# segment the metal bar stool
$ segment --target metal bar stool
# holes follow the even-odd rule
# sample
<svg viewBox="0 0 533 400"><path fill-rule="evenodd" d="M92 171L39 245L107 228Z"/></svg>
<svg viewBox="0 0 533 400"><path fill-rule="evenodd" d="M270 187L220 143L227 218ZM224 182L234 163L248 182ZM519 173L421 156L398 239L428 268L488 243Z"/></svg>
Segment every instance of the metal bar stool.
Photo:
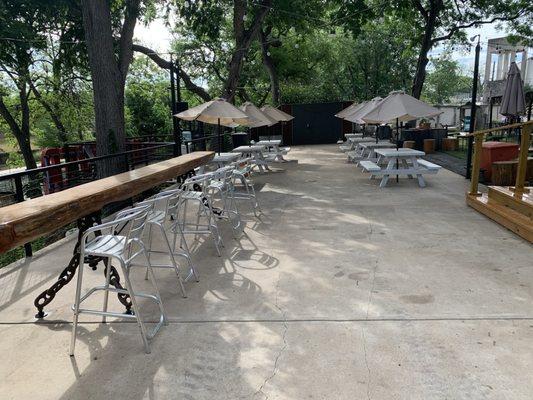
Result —
<svg viewBox="0 0 533 400"><path fill-rule="evenodd" d="M212 236L218 256L221 256L220 247L224 245L218 229L217 220L212 204L210 196L207 194L206 189L212 179L213 173L207 173L188 178L182 185L184 191L180 195L175 211L176 219L181 226L181 231L183 235L194 235L196 237L201 234L206 234ZM190 203L192 208L197 207L195 221L191 221L191 219L187 212ZM176 234L174 240L174 246L176 243Z"/></svg>
<svg viewBox="0 0 533 400"><path fill-rule="evenodd" d="M77 332L78 319L80 314L103 315L102 322L105 323L107 316L119 317L136 319L139 327L146 354L151 352L149 342L167 321L153 271L151 267L147 252L141 238L150 209L149 207L138 207L120 212L113 221L105 223L89 228L84 234L80 242L80 265L78 272L75 300L73 308L73 322L70 349L70 356L74 355ZM106 280L104 285L91 288L85 295L81 296L85 256L103 257L107 259ZM135 258L142 255L145 259L148 271L154 290L154 294L134 292L130 278L130 268L136 265L132 263ZM146 327L140 316L138 303L136 297L148 298L156 302L160 311L159 321L151 332L147 333ZM130 297L133 311L133 315L124 314L108 311L108 298L109 292L121 293ZM119 262L125 282L125 289L118 289L110 286L110 272L112 268L110 262L114 259ZM80 308L81 303L98 291L104 291L103 310L85 309ZM118 230L125 231L118 234Z"/></svg>
<svg viewBox="0 0 533 400"><path fill-rule="evenodd" d="M234 166L227 166L218 169L212 173L212 178L206 188L206 192L210 197L213 208L220 210L217 214L218 218L227 220L231 223L234 233L241 225L241 220L234 194L233 174Z"/></svg>
<svg viewBox="0 0 533 400"><path fill-rule="evenodd" d="M255 215L257 218L262 211L258 202L253 182L251 178L252 172L252 165L250 164L251 158L246 158L233 163L234 168L233 171L233 179L234 191L233 195L236 200L249 200ZM237 186L234 185L238 181L240 182L245 191L237 190Z"/></svg>
<svg viewBox="0 0 533 400"><path fill-rule="evenodd" d="M171 268L175 270L183 298L187 297L183 282L188 280L193 276L198 281L198 274L192 262L189 250L180 226L177 222L176 213L176 209L179 201L179 197L184 191L180 189L175 189L162 192L150 199L144 201L137 204L137 206L148 206L150 209L147 219L148 236L147 245L147 250L149 258L153 254L167 254L170 260L170 264L154 264L150 258L152 268ZM166 249L165 251L155 250L153 244L153 228L157 229L161 234ZM175 257L181 257L185 259L189 267L189 274L184 280L181 276L180 269ZM181 251L176 253L176 237L180 235ZM173 246L171 244L167 232L172 233L174 237ZM145 279L148 279L148 270L147 268ZM172 222L171 226L167 226L166 222Z"/></svg>

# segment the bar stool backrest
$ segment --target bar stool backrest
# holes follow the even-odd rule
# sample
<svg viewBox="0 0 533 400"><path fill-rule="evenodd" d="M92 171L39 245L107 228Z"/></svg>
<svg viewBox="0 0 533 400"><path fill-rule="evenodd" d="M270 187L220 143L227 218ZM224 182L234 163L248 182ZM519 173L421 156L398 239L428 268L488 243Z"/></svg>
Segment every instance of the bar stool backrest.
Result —
<svg viewBox="0 0 533 400"><path fill-rule="evenodd" d="M141 206L122 211L117 214L116 221L118 222L120 219L120 223L126 225L126 231L124 235L126 239L125 245L129 245L133 241L140 240L145 226L148 214L151 210L151 207L147 206Z"/></svg>
<svg viewBox="0 0 533 400"><path fill-rule="evenodd" d="M228 166L217 169L213 174L213 178L216 180L222 181L227 184L231 183L231 177L232 179L233 170L236 168L233 166Z"/></svg>

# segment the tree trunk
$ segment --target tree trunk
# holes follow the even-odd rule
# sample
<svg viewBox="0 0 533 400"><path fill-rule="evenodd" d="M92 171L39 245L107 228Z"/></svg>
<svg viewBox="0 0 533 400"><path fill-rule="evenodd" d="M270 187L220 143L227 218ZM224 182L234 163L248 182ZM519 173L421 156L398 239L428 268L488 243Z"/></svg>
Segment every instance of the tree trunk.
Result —
<svg viewBox="0 0 533 400"><path fill-rule="evenodd" d="M93 86L93 90L97 152L99 156L126 151L124 106L125 76L123 76L115 54L111 20L111 13L108 0L82 0L82 8L84 29ZM120 159L112 159L98 166L100 177L109 176L126 170L125 158L120 157Z"/></svg>
<svg viewBox="0 0 533 400"><path fill-rule="evenodd" d="M426 77L426 68L429 61L428 54L433 45L433 36L435 32L437 20L442 6L442 1L438 0L436 1L430 1L430 9L426 11L420 6L419 10L425 21L423 38L418 56L416 72L413 80L412 91L412 96L418 99L420 99Z"/></svg>
<svg viewBox="0 0 533 400"><path fill-rule="evenodd" d="M257 35L263 21L270 9L272 0L263 0L259 6L249 29L245 29L243 19L246 9L246 2L242 0L234 0L234 19L233 23L234 27L235 49L228 65L228 75L222 92L222 96L229 101L233 100L239 80L244 58L250 47L253 40Z"/></svg>
<svg viewBox="0 0 533 400"><path fill-rule="evenodd" d="M281 103L280 92L279 78L273 61L269 54L268 33L265 33L262 29L259 32L259 38L261 46L262 52L262 56L263 64L269 74L271 90L272 101L275 106L277 106ZM268 32L272 29L270 27L265 30Z"/></svg>
<svg viewBox="0 0 533 400"><path fill-rule="evenodd" d="M25 162L26 168L28 169L32 169L36 168L36 164L31 147L30 140L29 122L24 123L25 131L19 126L7 108L1 97L0 98L0 113L8 125L13 135L16 139ZM26 106L20 105L25 114L29 109L27 102L27 98L25 98ZM29 121L28 117L23 117L23 119ZM26 96L20 95L21 99Z"/></svg>

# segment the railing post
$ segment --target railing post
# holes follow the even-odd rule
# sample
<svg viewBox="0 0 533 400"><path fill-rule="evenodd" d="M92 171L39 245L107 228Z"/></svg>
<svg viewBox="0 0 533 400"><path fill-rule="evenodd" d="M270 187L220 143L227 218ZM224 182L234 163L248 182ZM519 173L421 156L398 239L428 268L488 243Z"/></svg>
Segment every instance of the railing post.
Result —
<svg viewBox="0 0 533 400"><path fill-rule="evenodd" d="M22 181L21 175L17 175L14 179L15 180L16 200L19 203L24 201L24 197ZM25 255L26 257L30 257L33 255L31 243L26 243L25 245L24 243Z"/></svg>
<svg viewBox="0 0 533 400"><path fill-rule="evenodd" d="M473 159L472 163L471 176L470 195L479 196L480 194L478 190L479 179L480 167L482 148L483 139L484 135L482 134L475 134L474 136L475 140L474 145Z"/></svg>
<svg viewBox="0 0 533 400"><path fill-rule="evenodd" d="M521 136L520 151L518 161L517 174L515 186L515 192L520 192L520 193L524 191L524 187L527 169L528 156L530 137L533 128L533 124L530 124L522 126Z"/></svg>

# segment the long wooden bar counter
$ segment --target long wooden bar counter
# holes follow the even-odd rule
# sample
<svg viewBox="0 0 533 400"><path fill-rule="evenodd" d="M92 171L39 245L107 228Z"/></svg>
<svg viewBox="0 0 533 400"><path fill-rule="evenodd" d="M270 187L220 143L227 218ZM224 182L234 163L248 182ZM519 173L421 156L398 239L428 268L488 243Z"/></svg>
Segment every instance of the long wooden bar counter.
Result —
<svg viewBox="0 0 533 400"><path fill-rule="evenodd" d="M185 173L210 161L215 153L203 151L187 154L106 178L84 184L55 193L8 206L0 208L0 254L12 248L22 245L92 213L101 210L105 205L115 202L122 201Z"/></svg>
<svg viewBox="0 0 533 400"><path fill-rule="evenodd" d="M0 208L0 254L51 232L76 220L79 229L78 240L73 251L73 255L67 267L63 269L55 283L36 298L34 302L37 309L36 318L45 318L44 307L50 303L58 292L72 280L80 263L79 242L86 229L101 222L101 209L111 203L122 201L174 178L193 172L195 168L202 166L213 158L214 152L203 151L192 153L167 160L61 191L5 207ZM101 260L105 265L104 274L110 267L110 283L117 288L122 288L119 275L115 268L106 260L87 258L83 261L94 269ZM131 300L127 294L118 294L119 301L126 307L126 313L131 313Z"/></svg>

